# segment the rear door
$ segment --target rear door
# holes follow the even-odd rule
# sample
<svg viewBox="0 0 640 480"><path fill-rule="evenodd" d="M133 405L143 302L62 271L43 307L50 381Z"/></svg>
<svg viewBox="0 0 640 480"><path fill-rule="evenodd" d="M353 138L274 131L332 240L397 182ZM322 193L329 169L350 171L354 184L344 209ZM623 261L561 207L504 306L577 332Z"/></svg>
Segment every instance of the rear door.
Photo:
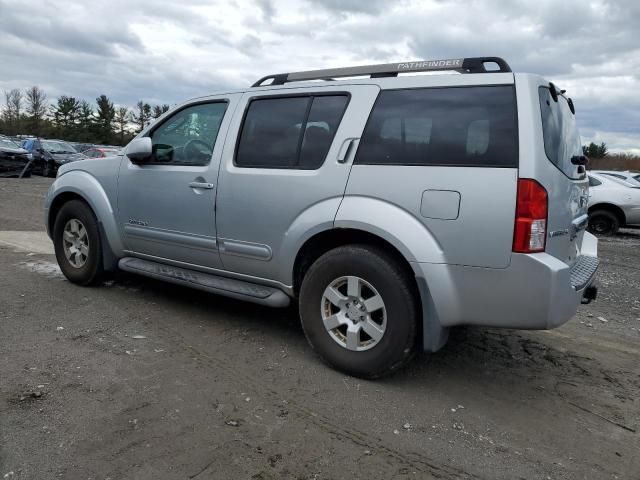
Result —
<svg viewBox="0 0 640 480"><path fill-rule="evenodd" d="M348 148L361 136L364 123L379 91L376 85L336 85L245 92L237 111L225 146L219 180L217 222L221 259L225 268L237 273L286 282L287 274L281 271L284 263L279 260L296 254L285 247L287 238L299 234L291 229L302 222L307 229L331 226L343 195L350 168L350 156L356 148Z"/></svg>
<svg viewBox="0 0 640 480"><path fill-rule="evenodd" d="M509 266L512 248L518 162L515 96L512 75L495 75L506 84L488 86L482 85L440 86L443 76L421 79L422 87L382 90L362 136L345 195L360 196L373 196L406 210L433 234L440 246L446 263L499 268Z"/></svg>

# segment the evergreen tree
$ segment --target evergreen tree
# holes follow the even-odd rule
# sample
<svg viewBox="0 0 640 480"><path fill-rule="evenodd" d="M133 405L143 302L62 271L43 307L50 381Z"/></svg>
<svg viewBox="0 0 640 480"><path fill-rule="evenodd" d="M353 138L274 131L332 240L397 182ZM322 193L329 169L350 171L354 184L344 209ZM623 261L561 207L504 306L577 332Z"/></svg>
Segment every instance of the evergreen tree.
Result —
<svg viewBox="0 0 640 480"><path fill-rule="evenodd" d="M153 113L152 115L155 120L165 113L171 108L168 104L164 104L162 105L157 105L153 106Z"/></svg>
<svg viewBox="0 0 640 480"><path fill-rule="evenodd" d="M57 103L51 107L51 112L56 133L60 137L64 139L71 139L75 132L77 119L80 107L80 101L74 97L63 95L57 99Z"/></svg>
<svg viewBox="0 0 640 480"><path fill-rule="evenodd" d="M79 105L79 107L76 122L76 137L74 140L82 142L89 142L94 141L95 137L94 126L95 128L95 120L93 108L89 102L82 100Z"/></svg>
<svg viewBox="0 0 640 480"><path fill-rule="evenodd" d="M102 95L96 98L97 107L95 127L99 143L108 144L113 142L113 124L115 116L115 108L113 104L106 95Z"/></svg>
<svg viewBox="0 0 640 480"><path fill-rule="evenodd" d="M125 142L125 138L129 136L128 127L129 120L130 114L129 110L125 105L116 109L114 121L118 138L119 144L124 146Z"/></svg>
<svg viewBox="0 0 640 480"><path fill-rule="evenodd" d="M592 142L588 145L582 146L584 155L590 158L601 158L605 157L608 153L608 148L604 142L598 145Z"/></svg>
<svg viewBox="0 0 640 480"><path fill-rule="evenodd" d="M144 129L149 123L152 117L152 110L150 105L141 100L136 103L136 111L132 112L131 117L131 121L137 125L136 133L138 133Z"/></svg>

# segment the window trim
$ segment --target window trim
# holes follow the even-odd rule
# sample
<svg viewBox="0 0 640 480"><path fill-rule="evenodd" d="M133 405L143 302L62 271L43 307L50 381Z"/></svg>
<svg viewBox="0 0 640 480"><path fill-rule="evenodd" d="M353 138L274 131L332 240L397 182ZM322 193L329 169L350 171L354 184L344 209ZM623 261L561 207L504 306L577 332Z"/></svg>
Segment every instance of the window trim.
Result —
<svg viewBox="0 0 640 480"><path fill-rule="evenodd" d="M306 127L313 103L313 98L317 97L328 96L347 96L347 102L338 121L338 126L331 140L330 148L334 141L338 130L351 101L351 92L339 90L338 91L289 93L283 94L255 95L248 98L245 107L239 129L238 128L233 157L233 167L238 168L267 169L272 170L311 171L319 170L326 162L328 154L325 157L322 163L315 168L299 168L299 161L304 135L301 135L298 141L297 152L296 151L298 163L296 167L284 166L254 166L238 165L237 160L240 142L246 119L249 110L252 102L264 99L297 98L312 98L308 104L303 123Z"/></svg>
<svg viewBox="0 0 640 480"><path fill-rule="evenodd" d="M203 100L183 105L171 113L171 115L163 119L163 121L151 127L141 138L147 137L151 138L154 132L180 112L192 107L201 105L212 104L218 104L220 103L227 104L221 121L219 130L213 145L213 150L208 162L203 165L199 163L192 162L186 163L162 162L152 162L137 164L142 167L151 166L166 166L181 167L185 166L196 167L208 167L211 163L220 130L227 114L229 105L230 104L229 99L216 99L212 100Z"/></svg>
<svg viewBox="0 0 640 480"><path fill-rule="evenodd" d="M497 168L518 169L520 162L520 143L517 94L515 83L497 83L495 84L477 84L469 85L435 86L400 88L381 89L370 111L365 124L361 138L354 156L353 165L386 166L434 167L447 167L456 168L460 167L467 168ZM388 163L358 162L357 160L359 151L362 144L362 138L377 104L383 92L392 91L398 91L444 89L453 89L474 88L477 87L510 87L513 95L514 114L515 140L515 165L511 166L499 165L477 164L468 164L458 163L454 164L448 163L431 163L427 164L405 163Z"/></svg>

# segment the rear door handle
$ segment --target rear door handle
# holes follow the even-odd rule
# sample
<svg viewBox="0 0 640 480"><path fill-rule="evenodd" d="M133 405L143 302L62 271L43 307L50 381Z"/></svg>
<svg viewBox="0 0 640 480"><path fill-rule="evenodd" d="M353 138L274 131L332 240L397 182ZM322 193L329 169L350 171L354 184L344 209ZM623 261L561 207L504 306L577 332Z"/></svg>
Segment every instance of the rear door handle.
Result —
<svg viewBox="0 0 640 480"><path fill-rule="evenodd" d="M359 138L347 138L343 143L338 154L337 159L338 163L346 163L348 160L354 144Z"/></svg>
<svg viewBox="0 0 640 480"><path fill-rule="evenodd" d="M215 184L203 182L189 182L189 187L193 189L213 189Z"/></svg>

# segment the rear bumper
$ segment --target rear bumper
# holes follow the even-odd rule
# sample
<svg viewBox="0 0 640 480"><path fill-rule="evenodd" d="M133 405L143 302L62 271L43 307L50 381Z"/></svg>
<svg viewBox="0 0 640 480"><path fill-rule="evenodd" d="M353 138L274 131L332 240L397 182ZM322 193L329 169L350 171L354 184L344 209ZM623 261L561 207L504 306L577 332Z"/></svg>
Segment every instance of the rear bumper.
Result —
<svg viewBox="0 0 640 480"><path fill-rule="evenodd" d="M436 319L441 327L447 327L466 324L521 329L548 329L557 327L568 321L575 313L585 294L593 295L593 288L598 265L597 252L597 240L592 235L585 233L581 255L572 267L547 253L527 254L513 254L510 266L504 269L493 269L454 265L417 263L413 265L418 277L422 275L427 284Z"/></svg>

